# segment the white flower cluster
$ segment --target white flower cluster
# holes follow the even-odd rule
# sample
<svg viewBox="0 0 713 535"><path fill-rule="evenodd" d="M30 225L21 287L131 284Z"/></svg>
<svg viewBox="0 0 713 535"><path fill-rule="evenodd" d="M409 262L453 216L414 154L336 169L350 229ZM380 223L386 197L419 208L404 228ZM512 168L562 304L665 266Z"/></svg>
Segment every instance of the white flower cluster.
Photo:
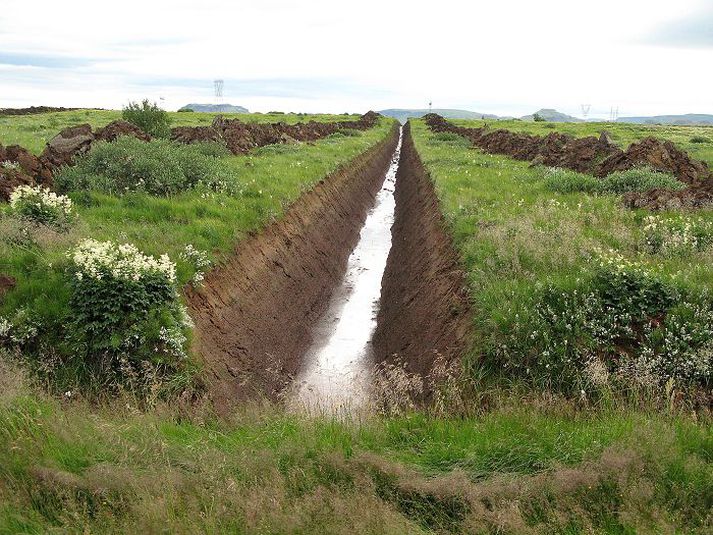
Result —
<svg viewBox="0 0 713 535"><path fill-rule="evenodd" d="M668 256L686 254L701 250L713 241L713 223L700 218L694 218L684 215L664 217L655 215L651 215L644 219L643 229L645 247L652 254L662 254Z"/></svg>
<svg viewBox="0 0 713 535"><path fill-rule="evenodd" d="M20 167L19 163L7 160L0 162L0 167L7 170L18 170Z"/></svg>
<svg viewBox="0 0 713 535"><path fill-rule="evenodd" d="M116 279L139 281L146 275L160 274L171 282L176 282L176 266L165 253L158 258L141 253L137 247L131 244L124 244L118 245L110 241L102 242L92 239L86 239L68 254L78 269L75 274L79 281L86 277L99 280L108 275Z"/></svg>
<svg viewBox="0 0 713 535"><path fill-rule="evenodd" d="M191 244L187 244L184 249L180 254L180 258L184 261L191 264L195 271L192 281L197 284L203 281L205 273L205 269L211 265L211 262L206 251L197 249Z"/></svg>
<svg viewBox="0 0 713 535"><path fill-rule="evenodd" d="M49 209L58 211L67 216L71 215L72 211L72 201L68 197L51 192L49 189L38 186L21 185L14 189L10 197L10 205L13 209L17 209L24 205L30 204L41 209Z"/></svg>
<svg viewBox="0 0 713 535"><path fill-rule="evenodd" d="M607 269L620 274L625 273L643 275L641 276L649 275L649 273L641 263L627 259L620 253L614 250L604 251L600 250L595 251L596 262L600 268Z"/></svg>
<svg viewBox="0 0 713 535"><path fill-rule="evenodd" d="M6 318L1 316L0 317L0 338L4 338L9 336L12 326L11 322Z"/></svg>

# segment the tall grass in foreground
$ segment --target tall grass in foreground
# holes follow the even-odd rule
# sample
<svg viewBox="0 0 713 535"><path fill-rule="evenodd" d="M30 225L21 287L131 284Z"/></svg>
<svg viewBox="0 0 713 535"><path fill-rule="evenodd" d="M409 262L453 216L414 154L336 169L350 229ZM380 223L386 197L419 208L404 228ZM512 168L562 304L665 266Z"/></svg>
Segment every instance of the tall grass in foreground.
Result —
<svg viewBox="0 0 713 535"><path fill-rule="evenodd" d="M642 533L655 532L708 533L713 521L713 435L710 428L689 417L618 409L581 410L559 397L532 394L526 399L493 391L489 408L464 417L439 417L411 410L397 417L369 417L358 422L305 417L268 406L243 407L226 422L213 417L209 409L192 406L159 406L153 413L139 413L128 399L103 407L90 407L79 399L52 400L32 390L14 369L3 365L0 378L0 533L198 533Z"/></svg>

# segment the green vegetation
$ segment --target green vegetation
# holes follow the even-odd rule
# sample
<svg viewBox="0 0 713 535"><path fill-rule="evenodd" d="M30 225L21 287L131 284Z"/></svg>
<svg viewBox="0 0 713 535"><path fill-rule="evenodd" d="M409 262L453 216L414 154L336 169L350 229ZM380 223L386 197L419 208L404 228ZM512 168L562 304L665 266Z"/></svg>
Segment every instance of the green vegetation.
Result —
<svg viewBox="0 0 713 535"><path fill-rule="evenodd" d="M686 185L678 180L672 175L645 168L638 168L612 173L603 178L597 178L593 176L562 168L548 168L544 170L545 185L554 192L565 193L583 192L588 193L621 194L636 191L646 191L656 188L675 190L685 189Z"/></svg>
<svg viewBox="0 0 713 535"><path fill-rule="evenodd" d="M180 311L170 290L202 279L195 256L205 256L205 262L217 262L247 234L256 231L283 213L285 207L324 176L384 138L392 126L387 119L358 136L343 136L306 144L264 147L244 156L230 156L214 145L179 146L163 139L145 143L126 137L115 143L98 143L76 168L63 171L57 181L71 199L76 221L66 232L29 223L11 214L0 214L0 274L16 278L17 286L0 303L0 321L8 328L0 336L3 345L23 353L31 369L58 393L83 387L106 393L132 382L150 385L150 395L174 390L176 385L163 383L181 353L174 347L176 339L186 342ZM78 288L69 252L89 238L99 243L130 244L142 255L158 259L165 255L176 265L176 279L165 287L149 282L150 288L104 277L105 287ZM128 341L130 336L138 337L146 347L157 348L154 360L146 354L135 355L139 362L152 364L135 382L136 371L122 375L120 366L136 348ZM97 381L99 367L83 365L96 343L107 344L96 357L98 362L111 363L116 373L106 375L109 386ZM138 318L132 325L115 326L121 311L135 308L137 302L145 303L150 316ZM69 337L66 326L90 313L95 304L97 314L86 326L97 331L91 334L78 326ZM118 310L108 311L99 306L103 298L126 293L127 300L112 299ZM116 331L108 340L94 341L108 331ZM176 378L183 385L187 380L184 373ZM190 371L193 366L181 364L178 368ZM124 377L126 384L116 384L115 379Z"/></svg>
<svg viewBox="0 0 713 535"><path fill-rule="evenodd" d="M64 128L83 123L89 124L94 128L102 127L112 121L122 119L122 112L110 110L78 110L19 116L0 116L0 143L4 145L19 144L35 154L40 154L49 140ZM345 121L358 119L358 115L341 115L319 114L310 115L293 113L276 115L255 113L249 114L241 113L221 114L230 120L235 118L248 122L268 123L281 121L292 124L312 120L320 122ZM209 126L217 114L194 112L168 112L172 126Z"/></svg>
<svg viewBox="0 0 713 535"><path fill-rule="evenodd" d="M166 138L170 136L171 119L168 113L159 107L156 103L150 103L148 99L144 99L141 104L134 102L130 102L122 111L122 118L127 121L139 127L146 133L153 137Z"/></svg>
<svg viewBox="0 0 713 535"><path fill-rule="evenodd" d="M666 388L681 391L711 388L713 368L709 340L713 332L713 304L710 299L711 249L703 244L710 243L713 211L701 211L696 226L664 233L660 235L677 254L658 254L648 243L652 242L650 222L644 214L623 208L617 195L588 195L580 192L610 190L618 193L652 179L664 184L669 177L638 170L622 173L599 185L594 178L559 170L544 172L504 156L486 154L432 133L418 120L413 126L416 145L434 180L442 209L451 225L466 268L476 315L473 366L484 368L488 376L562 390L575 396L598 397L615 390L666 398ZM695 239L697 246L677 248L677 243Z"/></svg>
<svg viewBox="0 0 713 535"><path fill-rule="evenodd" d="M544 399L492 399L489 413L459 418L437 418L419 413L390 419L375 418L359 423L307 418L268 408L244 408L228 422L214 420L208 412L162 407L151 413L140 413L128 405L93 408L71 398L56 402L28 392L9 370L1 370L0 411L0 533L88 532L257 533L647 533L676 528L684 533L704 533L710 527L713 480L713 433L688 418L614 410L578 411L568 404Z"/></svg>
<svg viewBox="0 0 713 535"><path fill-rule="evenodd" d="M502 128L514 131L545 136L555 131L577 137L594 136L598 137L603 131L608 132L612 140L617 143L620 147L625 148L631 143L649 136L672 141L681 149L687 151L692 157L706 162L709 166L713 168L713 143L702 143L691 138L700 137L709 139L713 138L713 126L646 125L642 124L610 123L549 123L512 120L500 120L487 122L488 126L494 129ZM477 127L483 125L483 121L453 120L451 122L460 126Z"/></svg>
<svg viewBox="0 0 713 535"><path fill-rule="evenodd" d="M155 195L172 195L200 186L209 190L227 193L236 191L238 182L234 179L226 162L229 152L226 147L217 143L201 143L186 145L160 139L144 142L131 136L124 136L111 143L103 142L97 143L89 153L79 158L75 166L63 168L55 177L56 186L61 191L94 191L117 195L136 192L144 192Z"/></svg>

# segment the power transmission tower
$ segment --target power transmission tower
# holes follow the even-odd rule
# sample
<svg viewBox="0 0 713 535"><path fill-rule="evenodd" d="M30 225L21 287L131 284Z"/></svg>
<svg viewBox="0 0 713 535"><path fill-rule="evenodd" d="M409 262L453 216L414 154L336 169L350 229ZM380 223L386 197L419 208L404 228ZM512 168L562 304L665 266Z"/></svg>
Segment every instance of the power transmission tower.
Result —
<svg viewBox="0 0 713 535"><path fill-rule="evenodd" d="M585 121L588 117L591 108L591 104L581 104L581 108L583 117Z"/></svg>
<svg viewBox="0 0 713 535"><path fill-rule="evenodd" d="M615 122L618 120L619 112L619 107L616 107L616 109L612 106L610 109L610 122Z"/></svg>
<svg viewBox="0 0 713 535"><path fill-rule="evenodd" d="M224 81L221 79L217 79L219 80L214 80L214 89L216 101L217 104L221 104L223 99L223 93Z"/></svg>

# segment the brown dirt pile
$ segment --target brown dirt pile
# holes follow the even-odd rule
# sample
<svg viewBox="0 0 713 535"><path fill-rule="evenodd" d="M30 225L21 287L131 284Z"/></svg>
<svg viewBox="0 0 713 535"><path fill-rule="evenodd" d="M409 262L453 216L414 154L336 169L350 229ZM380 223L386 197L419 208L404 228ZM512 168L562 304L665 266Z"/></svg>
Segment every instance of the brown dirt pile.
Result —
<svg viewBox="0 0 713 535"><path fill-rule="evenodd" d="M432 182L418 155L407 124L404 128L404 138L399 169L397 173L395 194L396 206L392 245L382 283L381 299L373 345L375 358L379 363L401 361L409 372L427 376L437 355L442 355L448 363L462 356L468 348L470 325L470 311L464 275L439 206Z"/></svg>
<svg viewBox="0 0 713 535"><path fill-rule="evenodd" d="M340 282L346 269L348 257L356 244L368 210L373 204L398 139L395 128L386 139L342 168L334 172L296 200L283 217L258 234L241 241L234 255L222 266L209 274L202 289L187 289L188 302L195 325L194 351L205 363L209 394L219 409L227 409L243 399L257 395L276 396L299 371L302 357L311 343L314 324L325 311L333 290Z"/></svg>
<svg viewBox="0 0 713 535"><path fill-rule="evenodd" d="M17 145L5 146L0 145L0 200L7 201L11 193L17 186L42 184L48 187L52 186L52 168L46 160L35 156L25 149Z"/></svg>
<svg viewBox="0 0 713 535"><path fill-rule="evenodd" d="M437 114L428 114L424 118L430 129L435 132L452 132L470 139L474 145L490 153L507 155L516 159L530 161L537 164L566 168L603 177L615 172L645 166L661 172L669 173L690 186L682 191L674 191L657 189L646 192L626 194L623 203L633 208L663 209L684 207L695 208L713 204L713 176L706 163L693 159L686 152L679 149L670 141L649 137L631 144L625 152L612 144L605 132L598 138L593 137L577 138L556 132L543 137L502 130L491 131L486 128L464 128L453 125Z"/></svg>
<svg viewBox="0 0 713 535"><path fill-rule="evenodd" d="M225 143L231 152L235 154L243 154L254 148L272 144L315 141L344 129L366 130L374 126L378 120L380 114L370 111L355 121L331 122L326 123L311 121L305 123L287 124L282 122L276 123L260 123L244 122L238 119L226 119L221 116L217 116L210 127L179 127L173 128L171 138L176 141L187 143L203 141L216 141Z"/></svg>
<svg viewBox="0 0 713 535"><path fill-rule="evenodd" d="M134 125L122 120L118 120L110 123L94 132L89 124L82 124L64 129L48 142L42 154L38 157L18 145L4 147L0 144L0 163L7 162L18 165L16 169L11 166L0 166L0 200L8 200L11 192L19 185L41 185L52 188L53 184L52 174L58 168L65 165L73 165L75 157L88 151L93 143L100 141L112 142L122 135L130 135L147 142L151 137Z"/></svg>
<svg viewBox="0 0 713 535"><path fill-rule="evenodd" d="M47 113L52 112L73 111L80 108L48 107L50 106L32 106L28 108L4 108L0 109L0 115L9 116L25 115Z"/></svg>
<svg viewBox="0 0 713 535"><path fill-rule="evenodd" d="M118 120L110 123L94 132L88 123L66 128L49 141L42 154L54 169L64 165L73 165L76 156L86 153L94 142L101 141L113 141L121 135L129 135L148 142L150 137L139 128L129 122Z"/></svg>

